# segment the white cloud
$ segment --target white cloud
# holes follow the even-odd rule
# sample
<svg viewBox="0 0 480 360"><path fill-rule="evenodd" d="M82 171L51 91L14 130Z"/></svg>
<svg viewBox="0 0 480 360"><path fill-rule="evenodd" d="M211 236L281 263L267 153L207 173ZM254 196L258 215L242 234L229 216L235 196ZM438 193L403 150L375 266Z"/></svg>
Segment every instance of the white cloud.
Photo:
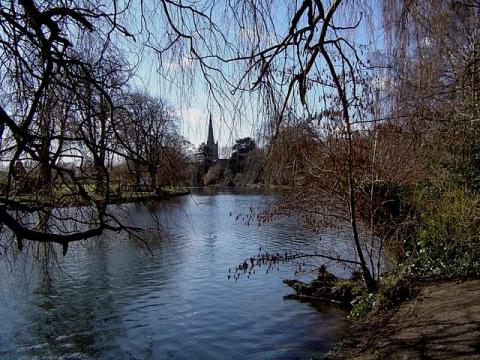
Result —
<svg viewBox="0 0 480 360"><path fill-rule="evenodd" d="M181 56L178 60L173 60L169 61L166 63L166 67L171 70L183 70L191 68L193 64L193 59L184 55L185 56Z"/></svg>
<svg viewBox="0 0 480 360"><path fill-rule="evenodd" d="M208 115L204 112L198 108L192 107L193 108L181 109L180 114L182 121L182 131L184 136L197 147L201 143L206 141L207 134L208 120Z"/></svg>

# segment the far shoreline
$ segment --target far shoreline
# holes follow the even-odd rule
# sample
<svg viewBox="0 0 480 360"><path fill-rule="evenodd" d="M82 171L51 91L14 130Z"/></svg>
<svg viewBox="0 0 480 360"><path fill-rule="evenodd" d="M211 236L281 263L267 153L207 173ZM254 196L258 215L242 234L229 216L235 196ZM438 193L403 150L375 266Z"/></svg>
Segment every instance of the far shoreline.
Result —
<svg viewBox="0 0 480 360"><path fill-rule="evenodd" d="M191 194L187 187L181 190L169 190L171 191L162 190L152 193L139 192L137 193L132 193L126 196L113 194L110 195L108 201L108 205L118 205L132 203L138 203L152 201L162 201L171 198L179 197ZM67 195L64 202L56 202L54 203L38 201L37 198L33 198L19 201L17 202L28 206L42 208L67 208L91 206L94 205L88 203L84 198L78 195Z"/></svg>

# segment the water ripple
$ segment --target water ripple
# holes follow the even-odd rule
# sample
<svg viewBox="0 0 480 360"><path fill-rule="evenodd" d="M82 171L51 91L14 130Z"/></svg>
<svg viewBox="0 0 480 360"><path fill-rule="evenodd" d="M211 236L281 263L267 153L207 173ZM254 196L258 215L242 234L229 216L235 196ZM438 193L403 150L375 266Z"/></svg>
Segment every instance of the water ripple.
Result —
<svg viewBox="0 0 480 360"><path fill-rule="evenodd" d="M67 257L61 259L61 269L52 269L48 275L42 272L39 264L26 260L17 263L13 272L0 265L0 357L26 359L88 359L92 358L127 359L303 359L321 356L337 338L343 324L343 311L329 307L320 311L306 304L281 300L287 290L280 280L292 276L291 267L283 266L267 275L262 268L249 278L238 281L227 280L228 269L257 253L259 248L277 251L315 250L320 246L316 237L297 228L293 221L285 221L259 226L251 218L252 209L263 208L270 198L258 195L235 195L222 192L214 196L202 194L173 200L157 210L157 215L166 232L151 244L153 256L146 254L130 241L118 239L114 241L104 238L88 245L74 246ZM322 238L323 246L335 246L338 251L346 252L340 234L331 234ZM130 221L147 224L146 211L136 204L129 209Z"/></svg>

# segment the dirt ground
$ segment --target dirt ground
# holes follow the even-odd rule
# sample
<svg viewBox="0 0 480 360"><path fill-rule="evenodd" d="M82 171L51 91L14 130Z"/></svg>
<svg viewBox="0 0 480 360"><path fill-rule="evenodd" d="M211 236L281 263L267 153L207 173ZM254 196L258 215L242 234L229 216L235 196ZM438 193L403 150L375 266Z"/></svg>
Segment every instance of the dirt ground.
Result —
<svg viewBox="0 0 480 360"><path fill-rule="evenodd" d="M455 281L425 284L419 287L419 295L413 299L405 302L396 310L386 314L372 314L365 324L354 327L346 338L338 347L338 351L328 357L334 359L480 359L480 279L461 282Z"/></svg>

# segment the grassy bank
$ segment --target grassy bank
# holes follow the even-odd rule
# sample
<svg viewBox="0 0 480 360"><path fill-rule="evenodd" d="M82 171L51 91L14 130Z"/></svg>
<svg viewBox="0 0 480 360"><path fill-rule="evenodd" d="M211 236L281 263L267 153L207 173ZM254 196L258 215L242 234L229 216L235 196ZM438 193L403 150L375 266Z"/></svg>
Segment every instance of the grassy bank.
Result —
<svg viewBox="0 0 480 360"><path fill-rule="evenodd" d="M94 202L104 201L105 197L92 191L88 191L88 195L93 201L89 202L86 197L76 193L69 192L64 189L55 189L52 193L48 194L39 193L23 194L14 196L11 200L15 202L35 207L54 207L59 208L85 206L90 205ZM121 193L122 194L111 193L108 199L108 204L119 204L136 202L155 201L163 200L168 198L186 195L190 193L188 190L172 187L168 187L155 192L147 191L136 191Z"/></svg>

